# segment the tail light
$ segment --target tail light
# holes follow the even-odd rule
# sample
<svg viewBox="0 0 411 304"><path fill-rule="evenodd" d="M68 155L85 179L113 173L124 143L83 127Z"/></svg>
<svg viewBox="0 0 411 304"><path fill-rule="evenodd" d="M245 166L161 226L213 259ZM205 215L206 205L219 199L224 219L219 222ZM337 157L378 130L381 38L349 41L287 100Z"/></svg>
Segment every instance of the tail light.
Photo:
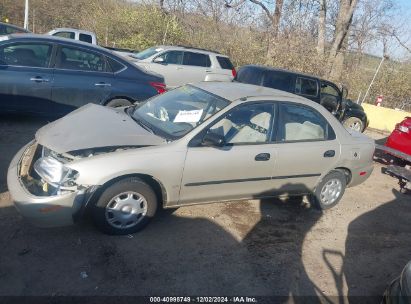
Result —
<svg viewBox="0 0 411 304"><path fill-rule="evenodd" d="M156 90L158 94L161 94L166 92L167 91L166 89L166 85L164 83L154 82L150 82L149 84Z"/></svg>
<svg viewBox="0 0 411 304"><path fill-rule="evenodd" d="M404 133L409 133L409 128L406 126L399 124L397 124L395 128L397 130Z"/></svg>
<svg viewBox="0 0 411 304"><path fill-rule="evenodd" d="M235 68L232 69L232 74L234 78L235 78L237 74L237 70L236 72Z"/></svg>

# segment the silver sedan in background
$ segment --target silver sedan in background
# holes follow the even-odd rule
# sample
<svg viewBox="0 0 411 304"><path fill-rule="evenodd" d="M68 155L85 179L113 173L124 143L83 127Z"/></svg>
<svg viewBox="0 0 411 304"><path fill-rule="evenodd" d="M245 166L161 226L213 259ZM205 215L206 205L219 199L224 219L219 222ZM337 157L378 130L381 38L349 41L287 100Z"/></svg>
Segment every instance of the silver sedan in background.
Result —
<svg viewBox="0 0 411 304"><path fill-rule="evenodd" d="M43 226L65 225L78 221L86 211L90 212L97 226L104 232L111 234L132 234L144 227L155 214L159 206L170 208L192 204L262 198L286 195L307 195L315 208L326 209L335 206L343 196L345 188L360 184L369 177L373 169L374 141L364 135L348 131L322 106L304 98L278 90L238 83L203 82L193 85L187 85L152 98L143 104L124 108L111 108L89 104L42 128L36 134L35 139L20 150L11 162L8 173L8 186L16 207L23 216L36 225Z"/></svg>

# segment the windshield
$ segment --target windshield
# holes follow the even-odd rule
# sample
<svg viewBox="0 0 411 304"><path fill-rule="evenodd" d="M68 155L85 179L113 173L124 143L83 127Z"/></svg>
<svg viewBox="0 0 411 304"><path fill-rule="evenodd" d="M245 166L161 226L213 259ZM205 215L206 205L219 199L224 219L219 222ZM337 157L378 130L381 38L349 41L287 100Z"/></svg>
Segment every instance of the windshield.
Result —
<svg viewBox="0 0 411 304"><path fill-rule="evenodd" d="M156 134L163 135L167 138L176 139L180 138L228 105L228 101L198 88L188 85L186 85L153 98L148 101L138 108L131 114L133 118L150 129Z"/></svg>
<svg viewBox="0 0 411 304"><path fill-rule="evenodd" d="M135 54L129 55L132 57L141 60L143 60L150 57L155 54L158 53L163 50L163 49L156 47L152 47Z"/></svg>

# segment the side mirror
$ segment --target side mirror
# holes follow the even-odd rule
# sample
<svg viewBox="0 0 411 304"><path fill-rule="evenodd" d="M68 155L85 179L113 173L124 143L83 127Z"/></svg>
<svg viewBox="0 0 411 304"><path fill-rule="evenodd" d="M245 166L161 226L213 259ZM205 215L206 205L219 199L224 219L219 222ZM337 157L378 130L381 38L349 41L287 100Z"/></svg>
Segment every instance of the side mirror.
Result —
<svg viewBox="0 0 411 304"><path fill-rule="evenodd" d="M213 132L211 132L210 131L206 133L202 140L202 144L205 146L215 146L220 147L224 146L225 142L225 140L223 136Z"/></svg>
<svg viewBox="0 0 411 304"><path fill-rule="evenodd" d="M153 61L154 63L165 64L166 64L164 60L164 58L160 57L156 57Z"/></svg>

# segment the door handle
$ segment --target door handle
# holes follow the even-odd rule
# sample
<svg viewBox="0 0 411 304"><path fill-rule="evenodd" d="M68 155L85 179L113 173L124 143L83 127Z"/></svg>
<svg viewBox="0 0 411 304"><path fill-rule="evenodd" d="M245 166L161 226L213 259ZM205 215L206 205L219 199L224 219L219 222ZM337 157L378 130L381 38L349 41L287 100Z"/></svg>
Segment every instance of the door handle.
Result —
<svg viewBox="0 0 411 304"><path fill-rule="evenodd" d="M268 161L270 158L270 153L261 153L255 156L255 161Z"/></svg>
<svg viewBox="0 0 411 304"><path fill-rule="evenodd" d="M111 84L109 83L99 82L101 83L95 83L95 86L100 87L111 87Z"/></svg>
<svg viewBox="0 0 411 304"><path fill-rule="evenodd" d="M335 150L329 150L325 152L323 156L326 157L330 157L330 158L335 156Z"/></svg>
<svg viewBox="0 0 411 304"><path fill-rule="evenodd" d="M207 73L211 73L213 71L209 70L204 71Z"/></svg>
<svg viewBox="0 0 411 304"><path fill-rule="evenodd" d="M39 76L34 77L30 78L30 81L32 81L40 83L45 83L49 82L49 79L46 79Z"/></svg>

